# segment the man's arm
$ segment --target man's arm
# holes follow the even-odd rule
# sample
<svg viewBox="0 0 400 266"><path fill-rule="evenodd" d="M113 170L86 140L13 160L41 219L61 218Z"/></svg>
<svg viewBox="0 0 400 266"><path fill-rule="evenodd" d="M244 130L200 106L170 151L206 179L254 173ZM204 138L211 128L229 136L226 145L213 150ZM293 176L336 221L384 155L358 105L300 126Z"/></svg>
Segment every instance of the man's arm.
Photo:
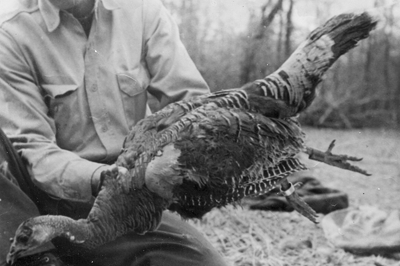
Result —
<svg viewBox="0 0 400 266"><path fill-rule="evenodd" d="M177 26L168 12L159 0L143 1L144 15L144 54L151 78L151 80L148 91L152 94L160 101L161 108L170 103L173 102L209 92L209 88L197 69L187 52L180 39L179 32Z"/></svg>
<svg viewBox="0 0 400 266"><path fill-rule="evenodd" d="M54 120L48 115L49 111L45 101L44 91L38 86L39 82L35 72L34 66L30 65L13 39L4 29L0 29L0 127L13 141L15 146L28 165L27 166L35 183L42 189L52 195L60 198L83 201L89 201L92 194L91 181L94 171L103 165L85 160L70 151L61 149L57 146L55 134L56 128Z"/></svg>

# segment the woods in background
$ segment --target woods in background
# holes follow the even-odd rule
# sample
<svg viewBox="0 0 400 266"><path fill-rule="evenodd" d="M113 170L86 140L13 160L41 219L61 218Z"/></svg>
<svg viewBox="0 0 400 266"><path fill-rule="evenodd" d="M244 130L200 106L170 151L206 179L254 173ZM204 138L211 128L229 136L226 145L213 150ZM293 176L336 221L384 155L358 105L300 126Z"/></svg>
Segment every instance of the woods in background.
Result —
<svg viewBox="0 0 400 266"><path fill-rule="evenodd" d="M218 1L206 0L162 0L166 6L174 16L180 28L181 38L192 58L213 91L241 86L245 83L263 77L277 69L309 33L313 29L323 23L329 18L340 13L353 11L344 9L340 10L337 6L338 0L313 1L309 0L222 0ZM400 17L400 5L397 1L371 0L366 10L375 13L380 22L370 38L339 60L329 72L320 86L318 99L302 117L303 124L341 128L368 127L396 127L400 125L400 24L396 23ZM369 1L348 0L348 2L361 3L358 11L363 11L363 5Z"/></svg>

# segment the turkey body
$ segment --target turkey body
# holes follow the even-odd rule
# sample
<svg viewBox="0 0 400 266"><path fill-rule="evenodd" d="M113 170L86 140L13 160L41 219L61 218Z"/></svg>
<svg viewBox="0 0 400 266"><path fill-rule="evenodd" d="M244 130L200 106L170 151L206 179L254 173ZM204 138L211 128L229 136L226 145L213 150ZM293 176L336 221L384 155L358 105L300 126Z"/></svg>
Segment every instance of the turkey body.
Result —
<svg viewBox="0 0 400 266"><path fill-rule="evenodd" d="M129 174L121 177L117 171L105 173L103 186L87 219L80 220L85 224L87 233L74 233L75 241L87 248L95 247L100 243L131 231L142 234L156 229L161 219L163 210L169 209L178 213L185 218L200 218L214 207L219 207L236 202L246 196L262 194L278 186L285 177L294 172L306 168L294 157L303 147L303 134L297 122L293 119L273 119L238 109L221 108L217 107L206 111L192 111L176 119L166 116L172 125L165 127L164 112L160 112L148 118L152 123L145 119L142 125L138 125L142 130L132 131L132 139L126 139L125 149L116 163L129 169ZM128 191L121 185L119 178L132 178ZM186 103L178 103L168 107L173 109L182 107ZM94 243L87 241L80 243L84 239L97 239ZM96 237L88 237L84 234L96 235ZM129 163L135 166L130 168Z"/></svg>
<svg viewBox="0 0 400 266"><path fill-rule="evenodd" d="M222 206L239 200L245 196L264 193L286 181L287 175L306 168L295 158L299 152L307 150L303 142L304 135L296 119L297 115L308 107L315 98L316 88L328 68L343 54L355 46L359 40L366 38L377 23L368 14L364 13L359 15L345 14L333 18L321 27L314 30L278 70L266 77L237 89L225 90L169 105L162 110L140 121L132 130L126 139L123 150L116 163L128 169L130 174L126 177L132 182L128 187L138 189L145 187L169 202L169 209L176 211L185 218L200 217L214 207Z"/></svg>
<svg viewBox="0 0 400 266"><path fill-rule="evenodd" d="M278 117L290 109L279 101L272 100L274 108L264 108L263 113L253 105L249 98L254 88L224 91L199 98L189 103L182 102L177 103L141 122L125 142L125 149L116 164L130 169L131 176L140 177L133 179L132 189L145 186L153 192L171 202L170 209L176 211L185 218L199 218L214 207L219 207L237 201L246 196L264 193L277 186L283 178L292 173L306 168L295 157L303 148L303 134L299 125L293 117Z"/></svg>

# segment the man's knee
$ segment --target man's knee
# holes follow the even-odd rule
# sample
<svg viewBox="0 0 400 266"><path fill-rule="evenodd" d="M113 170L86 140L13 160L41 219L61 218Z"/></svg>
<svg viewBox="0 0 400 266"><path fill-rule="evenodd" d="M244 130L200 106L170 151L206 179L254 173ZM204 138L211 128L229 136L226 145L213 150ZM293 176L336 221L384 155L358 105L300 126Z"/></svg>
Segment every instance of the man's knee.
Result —
<svg viewBox="0 0 400 266"><path fill-rule="evenodd" d="M158 230L142 235L130 233L85 254L85 259L89 259L95 265L107 265L120 266L129 264L137 266L146 265L163 266L167 265L186 266L224 266L226 263L223 258L204 236L193 227L174 214L168 212L164 212L162 222Z"/></svg>
<svg viewBox="0 0 400 266"><path fill-rule="evenodd" d="M25 165L20 156L17 152L9 138L5 134L0 128L0 170L10 181L11 179L13 183L17 183L23 192L29 196L33 200L35 197L33 191L34 186Z"/></svg>

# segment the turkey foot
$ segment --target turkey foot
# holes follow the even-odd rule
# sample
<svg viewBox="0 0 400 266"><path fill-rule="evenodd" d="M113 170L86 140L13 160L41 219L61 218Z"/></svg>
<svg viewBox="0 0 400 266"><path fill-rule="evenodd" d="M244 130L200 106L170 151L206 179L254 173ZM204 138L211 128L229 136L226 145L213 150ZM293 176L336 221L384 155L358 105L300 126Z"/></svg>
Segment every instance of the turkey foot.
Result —
<svg viewBox="0 0 400 266"><path fill-rule="evenodd" d="M332 154L332 152L331 152L335 145L335 140L333 140L326 151L324 152L311 148L307 147L306 153L309 155L309 159L310 159L318 161L340 168L351 171L360 173L364 175L369 176L371 175L364 170L360 168L349 163L348 161L361 161L362 159L363 158L352 157L354 156Z"/></svg>
<svg viewBox="0 0 400 266"><path fill-rule="evenodd" d="M281 192L292 207L301 214L310 220L315 223L319 223L317 221L318 216L316 212L300 197L296 191L296 188L300 187L302 183L296 183L294 186L293 184L288 182L286 178L285 178L283 182L281 184L281 189L280 187Z"/></svg>

